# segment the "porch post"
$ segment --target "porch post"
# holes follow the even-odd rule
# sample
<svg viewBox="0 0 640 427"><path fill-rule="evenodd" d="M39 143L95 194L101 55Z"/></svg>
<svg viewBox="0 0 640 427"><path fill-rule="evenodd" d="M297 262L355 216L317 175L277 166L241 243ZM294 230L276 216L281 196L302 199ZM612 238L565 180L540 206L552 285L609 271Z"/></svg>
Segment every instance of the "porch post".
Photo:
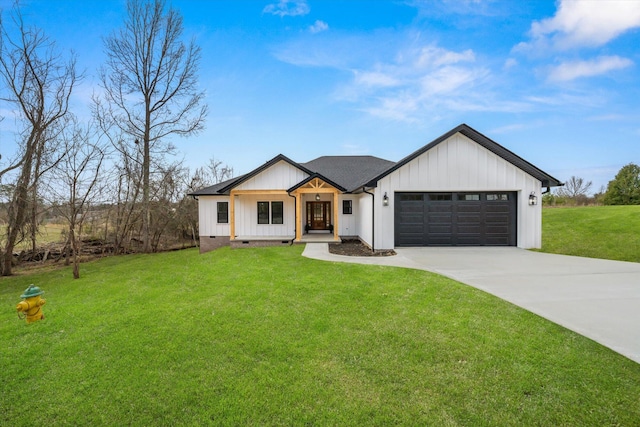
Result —
<svg viewBox="0 0 640 427"><path fill-rule="evenodd" d="M302 198L302 194L297 191L295 195L296 199L296 206L295 219L296 241L301 241L302 233L301 231L302 227L301 212Z"/></svg>
<svg viewBox="0 0 640 427"><path fill-rule="evenodd" d="M235 236L235 194L233 190L230 193L230 207L229 205L230 211L229 213L230 217L229 221L230 229L230 240L234 240Z"/></svg>
<svg viewBox="0 0 640 427"><path fill-rule="evenodd" d="M339 238L338 239L339 229L339 219L338 212L339 214L338 199L338 193L339 192L335 191L333 192L334 210L333 214L334 220L334 230L333 228L334 235L334 239L336 242Z"/></svg>

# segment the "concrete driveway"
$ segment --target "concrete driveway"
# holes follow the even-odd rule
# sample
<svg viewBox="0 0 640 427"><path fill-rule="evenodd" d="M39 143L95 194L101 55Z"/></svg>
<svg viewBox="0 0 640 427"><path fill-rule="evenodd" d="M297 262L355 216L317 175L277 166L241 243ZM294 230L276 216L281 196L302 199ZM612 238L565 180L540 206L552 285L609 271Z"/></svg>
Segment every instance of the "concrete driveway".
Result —
<svg viewBox="0 0 640 427"><path fill-rule="evenodd" d="M326 244L307 244L303 256L330 261L334 261L384 265L420 269L438 273L487 292L519 306L591 339L635 361L640 363L640 263L621 262L541 253L510 247L399 248L395 257L349 257L330 254Z"/></svg>

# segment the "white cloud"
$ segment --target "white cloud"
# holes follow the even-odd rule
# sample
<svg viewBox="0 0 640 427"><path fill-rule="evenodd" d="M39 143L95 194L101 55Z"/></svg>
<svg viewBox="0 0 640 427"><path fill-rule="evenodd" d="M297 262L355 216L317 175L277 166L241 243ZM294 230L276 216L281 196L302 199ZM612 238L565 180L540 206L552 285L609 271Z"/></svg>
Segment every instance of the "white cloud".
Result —
<svg viewBox="0 0 640 427"><path fill-rule="evenodd" d="M494 79L488 66L478 63L476 52L470 49L450 50L431 42L421 42L421 33L409 32L402 35L382 31L372 36L345 36L335 33L322 40L307 36L274 49L274 54L279 60L298 66L331 68L339 71L338 78L342 78L343 72L348 72L351 77L336 84L332 93L334 100L350 104L356 109L376 117L397 121L416 123L435 120L436 116L469 111L524 111L530 109L532 102L510 101L503 99L503 85Z"/></svg>
<svg viewBox="0 0 640 427"><path fill-rule="evenodd" d="M390 75L382 72L374 71L362 71L354 70L354 82L358 85L366 86L371 87L386 87L397 86L399 83L397 79Z"/></svg>
<svg viewBox="0 0 640 427"><path fill-rule="evenodd" d="M549 48L564 50L580 47L597 47L605 44L627 31L640 27L640 2L635 0L580 1L572 0L562 0L554 17L532 22L530 33L533 40L528 43L520 43L515 50L531 50L542 51Z"/></svg>
<svg viewBox="0 0 640 427"><path fill-rule="evenodd" d="M268 13L282 17L287 16L296 16L305 15L309 13L310 9L308 5L305 0L281 0L277 3L273 3L268 5L263 9L263 13Z"/></svg>
<svg viewBox="0 0 640 427"><path fill-rule="evenodd" d="M437 69L423 77L420 82L422 96L429 96L453 93L461 88L470 84L487 74L487 72L481 69L465 68L449 66Z"/></svg>
<svg viewBox="0 0 640 427"><path fill-rule="evenodd" d="M464 102L457 102L458 99L469 98L468 92L489 77L489 70L475 64L475 53L471 50L456 52L431 45L401 49L395 54L395 59L384 62L379 62L368 68L364 67L353 70L353 79L350 85L343 89L338 98L361 104L363 111L375 116L398 121L415 122L423 120L426 115L432 115L434 110L441 108L458 111L485 107L473 106Z"/></svg>
<svg viewBox="0 0 640 427"><path fill-rule="evenodd" d="M590 60L565 62L552 68L548 77L550 81L561 82L570 81L578 78L595 76L604 74L610 71L617 70L631 66L633 63L631 60L617 56L603 56Z"/></svg>
<svg viewBox="0 0 640 427"><path fill-rule="evenodd" d="M309 31L314 34L328 30L329 27L328 24L323 21L319 20L316 20L314 24L309 27Z"/></svg>
<svg viewBox="0 0 640 427"><path fill-rule="evenodd" d="M513 58L508 58L505 62L503 66L504 69L509 69L514 67L518 65L519 64L517 60Z"/></svg>
<svg viewBox="0 0 640 427"><path fill-rule="evenodd" d="M476 59L473 51L469 50L458 52L449 51L435 46L427 46L420 49L415 65L420 68L425 67L435 67L452 64L460 62L472 62Z"/></svg>

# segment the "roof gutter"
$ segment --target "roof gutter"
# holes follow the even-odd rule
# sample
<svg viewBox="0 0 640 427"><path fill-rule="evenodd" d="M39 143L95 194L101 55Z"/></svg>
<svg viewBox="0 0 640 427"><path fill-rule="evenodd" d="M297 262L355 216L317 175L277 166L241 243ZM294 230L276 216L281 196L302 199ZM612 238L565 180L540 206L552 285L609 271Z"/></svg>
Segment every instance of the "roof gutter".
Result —
<svg viewBox="0 0 640 427"><path fill-rule="evenodd" d="M366 191L366 187L363 186L362 189L363 192L372 196L372 251L375 252L375 194L370 192Z"/></svg>

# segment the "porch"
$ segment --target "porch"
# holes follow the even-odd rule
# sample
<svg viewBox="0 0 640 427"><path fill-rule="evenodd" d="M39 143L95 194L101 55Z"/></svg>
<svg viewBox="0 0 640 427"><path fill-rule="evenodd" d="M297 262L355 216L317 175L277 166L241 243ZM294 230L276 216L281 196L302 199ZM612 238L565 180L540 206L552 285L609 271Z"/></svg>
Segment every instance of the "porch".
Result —
<svg viewBox="0 0 640 427"><path fill-rule="evenodd" d="M298 244L309 243L337 243L341 242L340 236L336 239L333 233L325 232L327 233L315 233L303 234L299 240L295 240L295 236L238 236L230 240L230 244L231 248L248 247L277 246L284 245L288 245L292 243Z"/></svg>
<svg viewBox="0 0 640 427"><path fill-rule="evenodd" d="M340 190L312 175L289 190L269 189L234 189L230 191L229 208L229 226L230 242L232 247L251 246L266 246L290 244L292 240L297 243L316 242L321 243L341 241L338 235L339 225L339 198Z"/></svg>

